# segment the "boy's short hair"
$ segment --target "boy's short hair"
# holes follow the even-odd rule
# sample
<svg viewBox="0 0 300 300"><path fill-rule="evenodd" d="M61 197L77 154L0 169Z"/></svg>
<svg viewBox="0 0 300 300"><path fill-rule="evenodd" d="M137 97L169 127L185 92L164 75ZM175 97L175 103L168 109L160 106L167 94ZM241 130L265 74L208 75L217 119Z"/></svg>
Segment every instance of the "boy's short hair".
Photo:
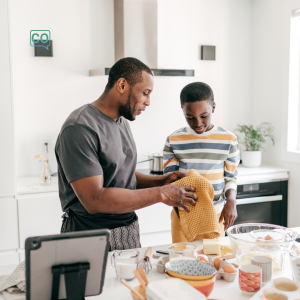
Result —
<svg viewBox="0 0 300 300"><path fill-rule="evenodd" d="M213 91L210 86L202 82L195 82L187 85L183 88L180 94L181 108L187 102L194 102L208 100L212 105L214 102L214 96Z"/></svg>
<svg viewBox="0 0 300 300"><path fill-rule="evenodd" d="M106 86L107 91L111 89L120 78L124 78L129 84L130 86L134 86L137 82L142 82L143 78L142 75L142 71L144 71L153 76L151 69L149 67L139 60L135 58L129 57L125 58L123 58L117 61L111 68L109 73L108 82Z"/></svg>

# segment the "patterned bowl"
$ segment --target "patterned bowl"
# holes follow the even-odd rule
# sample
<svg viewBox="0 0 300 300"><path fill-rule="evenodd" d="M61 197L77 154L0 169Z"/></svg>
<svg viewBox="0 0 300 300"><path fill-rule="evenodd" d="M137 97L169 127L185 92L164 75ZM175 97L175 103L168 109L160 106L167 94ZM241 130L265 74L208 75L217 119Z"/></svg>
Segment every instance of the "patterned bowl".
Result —
<svg viewBox="0 0 300 300"><path fill-rule="evenodd" d="M203 294L207 297L210 295L213 289L215 283L216 277L217 276L213 276L212 278L205 280L183 280L192 286ZM167 274L167 278L173 278L172 276L168 275Z"/></svg>
<svg viewBox="0 0 300 300"><path fill-rule="evenodd" d="M173 260L169 262L165 265L165 266L167 273L172 276L175 277L187 280L206 280L212 278L217 272L216 268L206 263L198 261L184 260Z"/></svg>

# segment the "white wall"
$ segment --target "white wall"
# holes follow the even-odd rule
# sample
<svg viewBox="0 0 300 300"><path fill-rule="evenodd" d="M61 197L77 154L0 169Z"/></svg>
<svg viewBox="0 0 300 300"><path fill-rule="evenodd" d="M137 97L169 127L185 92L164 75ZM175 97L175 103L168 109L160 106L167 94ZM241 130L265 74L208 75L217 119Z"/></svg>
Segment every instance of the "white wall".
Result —
<svg viewBox="0 0 300 300"><path fill-rule="evenodd" d="M55 0L50 2L45 0L11 0L10 5L10 17L12 52L13 87L15 107L16 154L17 176L39 175L40 165L34 161L33 156L41 151L41 145L44 140L51 140L50 147L53 149L57 136L64 121L73 110L86 103L97 100L107 81L107 77L88 77L88 69L113 65L114 60L113 43L113 0L91 0L87 1L75 0ZM53 57L34 57L34 48L29 45L29 31L38 29L50 29L53 42ZM53 150L51 164L52 169L56 169L56 163Z"/></svg>
<svg viewBox="0 0 300 300"><path fill-rule="evenodd" d="M271 122L275 128L275 146L267 146L267 151L263 153L263 162L288 168L290 170L289 191L288 226L300 226L300 221L299 217L300 205L299 199L300 191L299 179L300 177L300 164L288 162L284 160L282 151L283 149L282 145L286 144L287 130L288 85L290 20L292 10L300 8L300 0L253 0L252 14L252 22L253 26L252 39L252 113L251 120L255 124L265 121Z"/></svg>
<svg viewBox="0 0 300 300"><path fill-rule="evenodd" d="M15 192L15 185L14 181L15 173L14 156L13 133L13 110L11 90L10 50L9 37L8 14L8 0L0 1L0 38L1 42L0 53L0 164L1 168L0 177L0 197L12 197Z"/></svg>
<svg viewBox="0 0 300 300"><path fill-rule="evenodd" d="M71 111L84 104L93 101L102 93L108 77L88 77L88 70L100 67L109 67L114 63L113 38L113 0L90 1L70 0L53 0L50 5L47 0L10 0L10 20L12 40L12 52L16 129L16 154L17 176L39 175L39 164L33 160L33 156L40 151L42 141L51 140L50 147L54 147L55 140L64 121ZM179 102L180 91L185 85L193 81L202 81L208 83L214 89L217 107L213 122L231 130L235 129L236 124L250 122L251 37L251 0L160 0L158 6L158 37L159 45L158 60L161 68L188 68L195 69L196 76L184 78L168 77L155 77L155 84L150 107L134 122L130 123L136 141L138 154L155 152L162 149L167 135L186 124L182 114ZM53 40L54 58L33 57L33 48L29 44L29 31L37 29L49 29ZM200 61L200 45L216 45L217 61ZM51 168L56 169L53 151ZM139 154L139 161L146 158Z"/></svg>

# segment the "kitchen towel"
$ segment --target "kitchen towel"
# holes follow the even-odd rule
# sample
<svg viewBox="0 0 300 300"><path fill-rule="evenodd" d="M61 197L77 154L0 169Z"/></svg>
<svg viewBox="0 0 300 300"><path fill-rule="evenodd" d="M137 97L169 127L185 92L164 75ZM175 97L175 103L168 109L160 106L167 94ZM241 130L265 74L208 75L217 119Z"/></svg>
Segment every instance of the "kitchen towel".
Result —
<svg viewBox="0 0 300 300"><path fill-rule="evenodd" d="M213 204L214 190L210 182L193 169L192 169L187 172L187 176L173 183L174 185L191 186L197 188L195 193L199 199L194 207L189 203L184 203L190 208L190 213L188 213L184 210L179 210L180 221L174 210L173 210L171 215L172 223L172 235L173 243L176 242L191 241L207 239L212 239L220 237L224 232L224 228L222 231L223 221L219 226L219 219ZM185 236L186 240L183 240ZM180 227L178 222L180 222Z"/></svg>
<svg viewBox="0 0 300 300"><path fill-rule="evenodd" d="M25 294L26 289L25 284L25 261L23 261L23 262L19 264L13 272L9 275L0 276L0 292L3 292L3 296L4 296L6 300L24 300L26 297L26 292Z"/></svg>

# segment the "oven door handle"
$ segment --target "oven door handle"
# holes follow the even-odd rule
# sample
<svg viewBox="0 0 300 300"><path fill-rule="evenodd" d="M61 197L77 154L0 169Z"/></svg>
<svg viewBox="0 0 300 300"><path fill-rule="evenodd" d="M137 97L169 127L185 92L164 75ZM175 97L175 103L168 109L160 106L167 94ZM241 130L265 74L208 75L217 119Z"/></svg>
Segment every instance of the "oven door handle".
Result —
<svg viewBox="0 0 300 300"><path fill-rule="evenodd" d="M247 204L260 203L264 202L281 201L282 199L282 195L274 195L274 196L256 197L251 198L237 199L236 202L237 205Z"/></svg>

